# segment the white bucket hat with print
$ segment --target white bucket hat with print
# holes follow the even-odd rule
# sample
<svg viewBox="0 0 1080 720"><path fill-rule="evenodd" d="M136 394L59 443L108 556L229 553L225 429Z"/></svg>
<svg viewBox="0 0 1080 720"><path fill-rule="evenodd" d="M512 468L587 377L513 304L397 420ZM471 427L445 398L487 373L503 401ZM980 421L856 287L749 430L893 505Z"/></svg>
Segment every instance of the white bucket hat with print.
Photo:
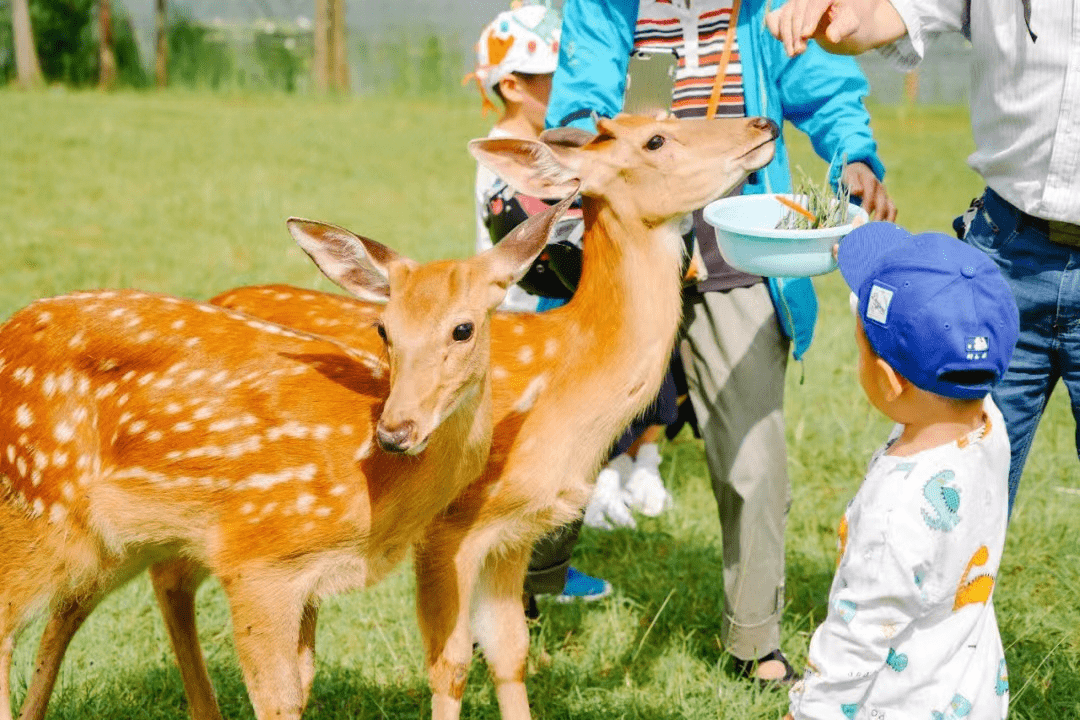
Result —
<svg viewBox="0 0 1080 720"><path fill-rule="evenodd" d="M553 73L557 68L561 25L561 18L557 11L544 4L516 4L510 10L500 13L481 33L477 46L477 65L475 70L466 77L466 81L475 80L483 96L485 108L491 107L485 92L496 87L501 79L511 73L541 74Z"/></svg>

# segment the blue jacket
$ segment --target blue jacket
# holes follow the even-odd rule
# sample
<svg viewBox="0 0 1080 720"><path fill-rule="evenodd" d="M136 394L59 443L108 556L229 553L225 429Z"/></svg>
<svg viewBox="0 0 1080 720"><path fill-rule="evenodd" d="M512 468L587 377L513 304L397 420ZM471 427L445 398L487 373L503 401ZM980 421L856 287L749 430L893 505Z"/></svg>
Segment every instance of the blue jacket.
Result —
<svg viewBox="0 0 1080 720"><path fill-rule="evenodd" d="M827 54L814 43L801 55L789 59L781 43L770 36L764 24L766 0L743 0L737 27L747 115L766 115L782 127L785 119L809 136L816 153L827 161L845 156L848 162L865 162L880 180L885 173L877 152L863 100L870 87L854 59ZM559 69L555 74L546 118L548 126L573 125L594 131L591 113L611 118L621 110L627 70L640 3L649 0L564 0ZM811 343L818 309L811 279L768 278L769 288L783 329L793 341L795 358L800 359ZM792 189L787 149L780 135L773 160L745 186L744 193L788 192Z"/></svg>

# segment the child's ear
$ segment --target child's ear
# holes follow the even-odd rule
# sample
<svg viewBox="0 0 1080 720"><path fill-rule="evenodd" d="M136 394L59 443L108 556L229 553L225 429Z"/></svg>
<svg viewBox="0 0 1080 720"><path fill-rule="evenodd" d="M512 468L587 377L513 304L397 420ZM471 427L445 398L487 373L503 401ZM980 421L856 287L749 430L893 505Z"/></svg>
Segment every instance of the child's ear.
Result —
<svg viewBox="0 0 1080 720"><path fill-rule="evenodd" d="M895 401L904 391L910 382L896 372L886 361L879 357L874 359L875 373L875 378L884 399L890 402Z"/></svg>
<svg viewBox="0 0 1080 720"><path fill-rule="evenodd" d="M499 84L499 89L502 96L506 101L518 103L522 102L522 93L518 79L513 73L509 73L500 79Z"/></svg>

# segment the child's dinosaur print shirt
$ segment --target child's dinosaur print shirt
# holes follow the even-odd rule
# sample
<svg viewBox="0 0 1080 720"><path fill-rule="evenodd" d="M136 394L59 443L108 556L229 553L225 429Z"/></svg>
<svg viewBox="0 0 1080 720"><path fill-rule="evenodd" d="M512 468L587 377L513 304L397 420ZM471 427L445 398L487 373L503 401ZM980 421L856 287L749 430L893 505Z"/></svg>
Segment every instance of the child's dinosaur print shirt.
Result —
<svg viewBox="0 0 1080 720"><path fill-rule="evenodd" d="M828 616L811 637L806 675L790 692L791 712L797 720L1003 720L1008 706L1007 672L992 597L1005 538L1010 450L1002 416L989 398L985 399L985 425L962 439L905 458L886 454L903 428L899 425L871 461L863 483L846 510L839 529L839 562L830 592Z"/></svg>

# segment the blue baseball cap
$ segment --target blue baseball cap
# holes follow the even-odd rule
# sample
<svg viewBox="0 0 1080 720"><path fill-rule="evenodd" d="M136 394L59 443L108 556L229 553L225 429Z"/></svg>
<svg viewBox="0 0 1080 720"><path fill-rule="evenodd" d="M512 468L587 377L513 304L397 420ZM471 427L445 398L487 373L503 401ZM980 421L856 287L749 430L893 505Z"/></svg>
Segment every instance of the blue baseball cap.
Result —
<svg viewBox="0 0 1080 720"><path fill-rule="evenodd" d="M970 399L984 397L1005 373L1018 338L1019 315L1014 296L995 263L983 251L941 233L913 234L891 223L872 222L855 229L840 242L837 263L846 282L858 299L858 312L867 338L876 353L901 375L921 389L949 398Z"/></svg>

